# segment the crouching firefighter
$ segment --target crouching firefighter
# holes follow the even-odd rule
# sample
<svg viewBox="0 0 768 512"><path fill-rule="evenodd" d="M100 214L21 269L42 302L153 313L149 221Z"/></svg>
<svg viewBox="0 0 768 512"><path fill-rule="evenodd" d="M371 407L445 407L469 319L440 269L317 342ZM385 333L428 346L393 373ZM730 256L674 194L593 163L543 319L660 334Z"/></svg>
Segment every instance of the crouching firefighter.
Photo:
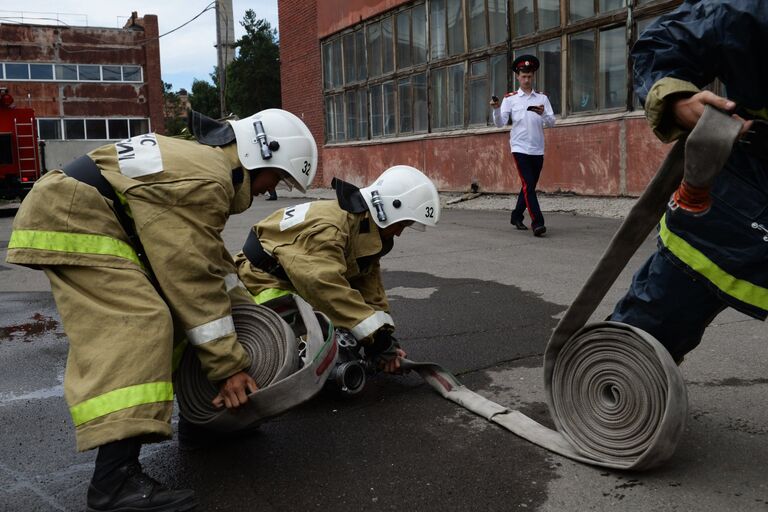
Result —
<svg viewBox="0 0 768 512"><path fill-rule="evenodd" d="M400 236L407 226L424 232L426 226L436 226L440 215L440 204L437 190L429 178L413 167L398 165L388 169L369 186L360 188L335 178L332 183L337 199L310 202L279 210L254 226L248 236L242 252L235 256L239 276L256 303L267 305L279 311L282 299L295 293L329 318L337 330L337 339L340 348L338 365L329 380L345 393L354 394L363 388L366 372L374 369L394 373L399 372L401 360L406 354L393 337L394 325L380 272L380 259L392 250L395 236Z"/></svg>
<svg viewBox="0 0 768 512"><path fill-rule="evenodd" d="M186 339L198 356L209 380L220 386L214 404L233 409L245 404L247 391L255 391L255 382L244 370L251 360L237 340L230 309L236 300L252 300L238 283L236 267L220 236L229 215L248 209L254 196L265 192L283 180L304 191L316 173L317 149L310 132L299 118L283 110L269 109L245 119L220 123L192 111L189 128L198 140L185 140L149 133L98 148L60 169L49 172L35 184L15 217L6 261L45 271L70 344L64 386L80 452L98 447L93 477L87 492L87 511L129 510L184 511L197 505L193 490L168 490L144 473L138 461L141 444L170 439L173 403L172 368L175 341Z"/></svg>

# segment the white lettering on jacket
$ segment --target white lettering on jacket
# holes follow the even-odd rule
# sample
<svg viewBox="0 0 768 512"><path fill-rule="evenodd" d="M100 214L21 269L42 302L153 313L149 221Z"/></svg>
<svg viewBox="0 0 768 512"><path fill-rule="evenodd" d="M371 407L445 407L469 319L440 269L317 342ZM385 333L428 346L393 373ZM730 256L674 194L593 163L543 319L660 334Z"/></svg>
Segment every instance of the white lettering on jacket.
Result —
<svg viewBox="0 0 768 512"><path fill-rule="evenodd" d="M120 141L115 143L120 171L124 175L128 177L133 178L157 173L163 171L162 159L157 139L154 133L150 133Z"/></svg>
<svg viewBox="0 0 768 512"><path fill-rule="evenodd" d="M280 222L280 230L283 231L303 222L312 203L308 202L291 207L285 208L283 213L283 217Z"/></svg>

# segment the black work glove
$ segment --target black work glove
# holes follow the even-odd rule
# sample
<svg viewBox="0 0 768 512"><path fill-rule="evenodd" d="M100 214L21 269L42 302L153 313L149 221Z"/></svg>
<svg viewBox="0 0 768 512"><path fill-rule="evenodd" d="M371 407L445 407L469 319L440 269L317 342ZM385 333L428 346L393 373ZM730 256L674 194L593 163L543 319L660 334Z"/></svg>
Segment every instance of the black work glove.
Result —
<svg viewBox="0 0 768 512"><path fill-rule="evenodd" d="M381 328L372 335L373 342L365 345L365 354L366 358L375 363L380 359L387 361L397 356L396 349L400 347L396 340L392 335L392 330Z"/></svg>

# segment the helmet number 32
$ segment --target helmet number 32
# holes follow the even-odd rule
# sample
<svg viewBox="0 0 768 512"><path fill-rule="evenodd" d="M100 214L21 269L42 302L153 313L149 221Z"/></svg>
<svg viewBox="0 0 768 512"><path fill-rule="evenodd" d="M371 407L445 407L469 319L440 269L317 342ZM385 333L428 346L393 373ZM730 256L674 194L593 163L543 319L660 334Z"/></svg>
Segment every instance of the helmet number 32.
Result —
<svg viewBox="0 0 768 512"><path fill-rule="evenodd" d="M309 176L311 165L308 161L305 161L302 168L301 172L305 175Z"/></svg>
<svg viewBox="0 0 768 512"><path fill-rule="evenodd" d="M425 218L434 218L434 207L428 206L425 209Z"/></svg>

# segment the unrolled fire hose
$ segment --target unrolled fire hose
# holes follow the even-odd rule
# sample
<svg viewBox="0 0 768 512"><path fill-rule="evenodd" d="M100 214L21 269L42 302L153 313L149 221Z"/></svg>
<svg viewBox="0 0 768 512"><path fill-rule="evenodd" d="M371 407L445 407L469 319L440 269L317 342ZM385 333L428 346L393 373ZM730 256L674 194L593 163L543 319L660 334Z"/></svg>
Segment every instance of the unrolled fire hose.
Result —
<svg viewBox="0 0 768 512"><path fill-rule="evenodd" d="M278 313L264 306L253 304L241 304L233 306L232 315L239 341L251 358L251 366L245 370L256 382L259 389L248 395L249 401L233 413L224 408L217 408L211 403L219 391L217 386L208 380L194 351L187 347L175 375L174 385L181 414L192 423L220 432L230 432L247 429L300 404L311 398L321 390L333 367L337 356L337 346L332 327L326 316L313 310L310 305L297 296L293 296L296 308L293 322L289 325Z"/></svg>
<svg viewBox="0 0 768 512"><path fill-rule="evenodd" d="M521 413L493 402L466 388L454 376L437 364L404 361L403 368L415 370L442 396L534 443L563 456L588 464L617 469L645 469L658 465L672 455L683 431L687 412L687 396L682 374L665 348L650 334L626 324L608 321L585 325L629 260L659 221L671 196L682 182L705 190L726 162L742 126L741 122L708 106L699 122L687 138L676 143L651 182L614 235L605 252L585 284L554 330L544 353L544 378L549 410L557 430L551 430Z"/></svg>

